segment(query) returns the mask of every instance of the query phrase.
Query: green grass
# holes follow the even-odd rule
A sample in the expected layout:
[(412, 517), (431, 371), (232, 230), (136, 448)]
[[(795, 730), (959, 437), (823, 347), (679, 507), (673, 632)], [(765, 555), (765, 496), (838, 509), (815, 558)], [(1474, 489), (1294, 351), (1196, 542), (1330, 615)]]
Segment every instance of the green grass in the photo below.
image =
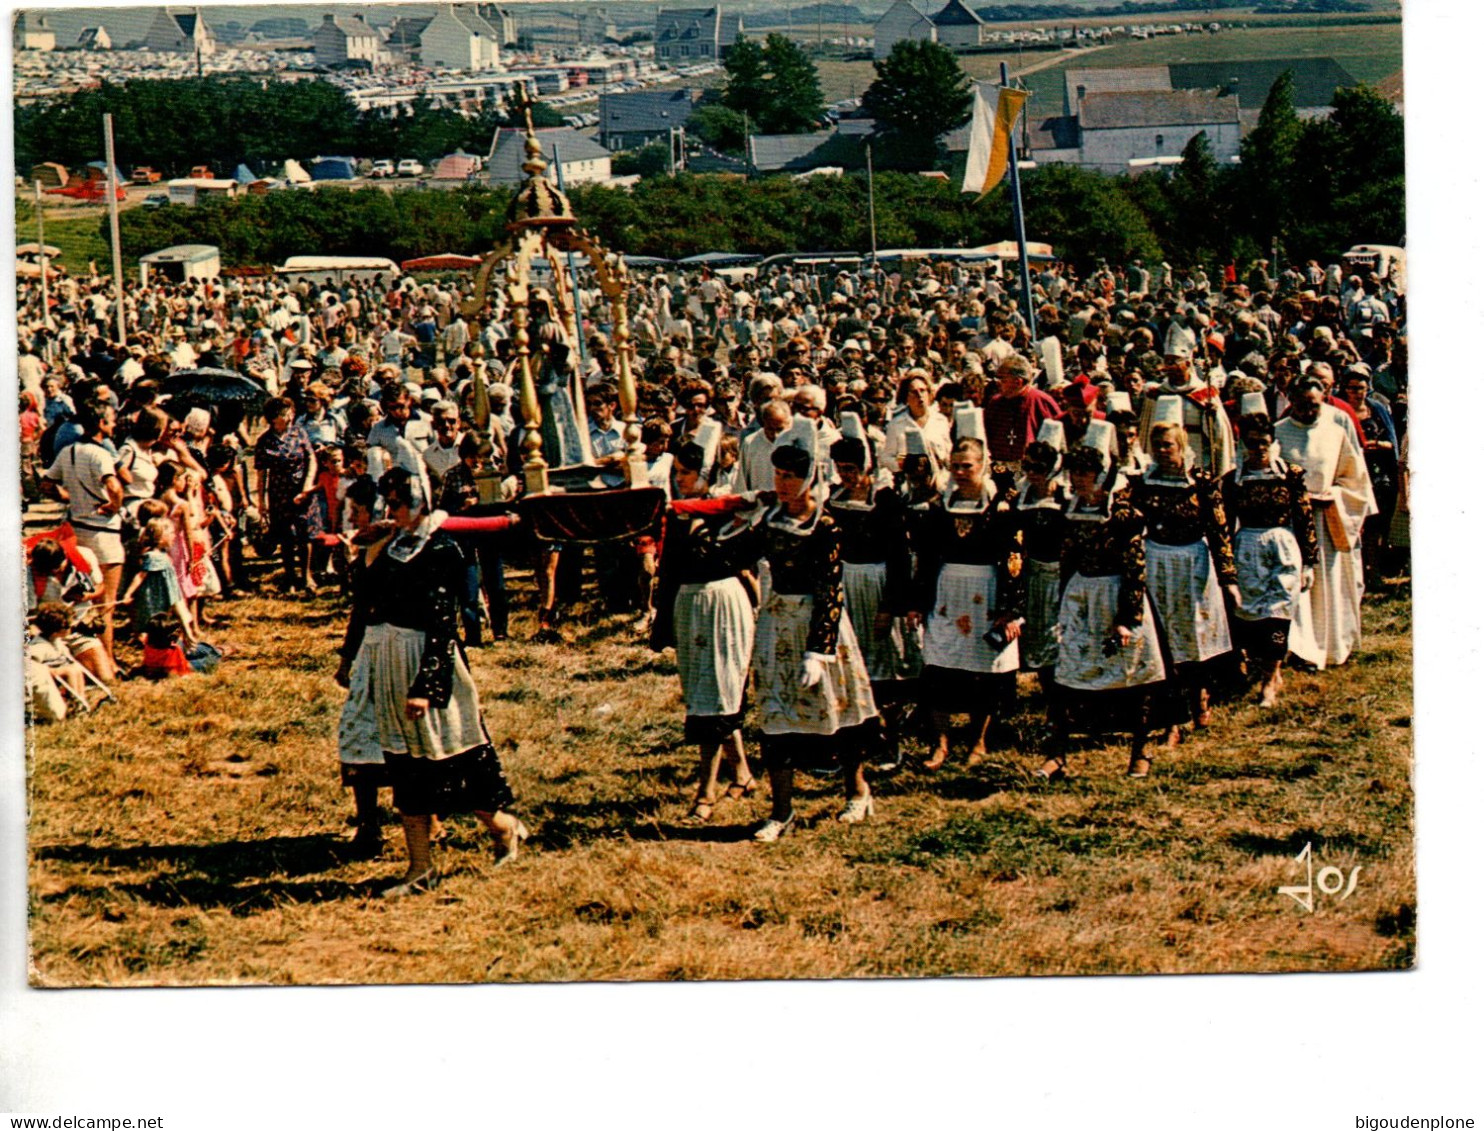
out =
[[(798, 833), (769, 848), (748, 842), (748, 826), (766, 813), (765, 797), (721, 803), (712, 826), (685, 827), (695, 752), (683, 743), (675, 661), (636, 644), (622, 618), (578, 615), (569, 646), (532, 645), (530, 574), (515, 570), (514, 638), (471, 655), (484, 709), (534, 838), (515, 866), (493, 871), (487, 840), (469, 818), (454, 818), (436, 859), (446, 879), (433, 894), (400, 906), (373, 898), (404, 866), (395, 833), (381, 859), (360, 862), (345, 854), (349, 801), (338, 782), (334, 737), (343, 694), (331, 681), (345, 610), (329, 595), (308, 603), (261, 597), (230, 604), (232, 623), (209, 634), (231, 654), (215, 676), (119, 685), (119, 703), (34, 733), (29, 776), (31, 978), (44, 986), (168, 984), (703, 979), (1376, 969), (1410, 966), (1415, 945), (1415, 882), (1412, 850), (1410, 601), (1403, 588), (1367, 598), (1365, 651), (1343, 672), (1290, 675), (1280, 709), (1262, 713), (1248, 701), (1224, 705), (1214, 726), (1157, 763), (1149, 782), (1125, 780), (1120, 742), (1087, 740), (1073, 757), (1074, 781), (1036, 789), (1028, 774), (1039, 762), (1042, 705), (1030, 679), (1022, 680), (1022, 709), (984, 766), (965, 767), (960, 746), (944, 772), (876, 778), (877, 819), (855, 828), (835, 824), (839, 782), (801, 777)], [(1311, 842), (1317, 866), (1362, 867), (1355, 895), (1307, 914), (1275, 890), (1301, 877), (1295, 855)]]

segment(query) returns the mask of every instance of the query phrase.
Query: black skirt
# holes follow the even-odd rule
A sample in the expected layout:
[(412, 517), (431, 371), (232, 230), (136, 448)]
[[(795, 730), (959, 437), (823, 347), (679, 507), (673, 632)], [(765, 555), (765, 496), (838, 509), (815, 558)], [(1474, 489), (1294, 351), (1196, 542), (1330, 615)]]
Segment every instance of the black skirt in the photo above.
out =
[(475, 811), (493, 813), (511, 807), (514, 797), (497, 753), (491, 745), (485, 744), (448, 758), (432, 759), (400, 754), (384, 753), (396, 807), (403, 816), (447, 815)]

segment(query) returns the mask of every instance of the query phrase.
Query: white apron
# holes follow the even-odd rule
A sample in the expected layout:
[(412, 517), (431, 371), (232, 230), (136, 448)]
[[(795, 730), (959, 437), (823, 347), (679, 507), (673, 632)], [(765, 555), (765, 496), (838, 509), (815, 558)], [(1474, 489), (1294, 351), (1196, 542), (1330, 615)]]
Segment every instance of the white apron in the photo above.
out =
[(420, 720), (409, 720), (404, 713), (408, 691), (419, 670), (426, 636), (419, 630), (380, 624), (368, 626), (356, 664), (365, 663), (368, 689), (383, 751), (439, 760), (469, 751), (490, 741), (481, 722), (475, 686), (462, 654), (455, 648), (452, 692), (447, 708), (431, 708)]
[(844, 728), (855, 726), (877, 715), (869, 679), (848, 612), (841, 612), (835, 658), (827, 664), (824, 677), (816, 686), (805, 689), (800, 684), (813, 605), (813, 596), (780, 594), (773, 591), (760, 607), (753, 658), (753, 672), (759, 708), (759, 724), (764, 735), (803, 734), (831, 735)]
[[(856, 633), (869, 677), (873, 683), (914, 677), (920, 667), (920, 642), (906, 625), (903, 618), (893, 617), (886, 633), (878, 632), (876, 620), (886, 585), (887, 566), (883, 563), (844, 563), (843, 586), (846, 609)], [(917, 655), (916, 668), (912, 662), (913, 654)]]
[(1166, 545), (1149, 540), (1146, 544), (1146, 583), (1150, 600), (1167, 635), (1171, 657), (1176, 664), (1204, 661), (1231, 651), (1232, 647), (1223, 599), (1207, 543), (1201, 541), (1179, 546)]
[(927, 619), (923, 653), (925, 665), (982, 673), (1003, 673), (1017, 671), (1020, 661), (1019, 641), (1010, 641), (1003, 649), (996, 649), (983, 638), (993, 622), (997, 598), (997, 574), (994, 566), (957, 563), (947, 563), (942, 566), (937, 580), (936, 599)]
[(1303, 562), (1297, 539), (1288, 526), (1240, 528), (1234, 537), (1234, 552), (1240, 599), (1237, 615), (1246, 620), (1277, 618), (1290, 620), (1294, 617), (1301, 593)]
[(731, 715), (741, 711), (755, 635), (754, 615), (743, 584), (735, 576), (707, 583), (686, 583), (678, 588), (674, 609), (674, 629), (678, 667), (687, 716)]
[(1020, 638), (1022, 660), (1025, 667), (1033, 670), (1052, 667), (1056, 664), (1058, 650), (1056, 632), (1061, 598), (1060, 587), (1060, 563), (1055, 561), (1047, 562), (1027, 557), (1027, 616)]
[(1141, 623), (1127, 645), (1107, 656), (1104, 648), (1114, 630), (1122, 579), (1116, 575), (1089, 577), (1074, 573), (1062, 597), (1057, 627), (1058, 651), (1054, 679), (1058, 685), (1079, 690), (1111, 690), (1161, 682), (1166, 677), (1149, 601), (1145, 598)]

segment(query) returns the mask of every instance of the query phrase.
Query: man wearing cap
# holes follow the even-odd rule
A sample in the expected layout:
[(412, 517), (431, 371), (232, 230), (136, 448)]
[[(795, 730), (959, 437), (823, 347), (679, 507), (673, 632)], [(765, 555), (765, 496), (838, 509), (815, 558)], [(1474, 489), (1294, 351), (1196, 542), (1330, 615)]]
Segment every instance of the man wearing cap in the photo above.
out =
[(1289, 647), (1294, 656), (1321, 669), (1343, 664), (1361, 641), (1361, 600), (1364, 578), (1361, 556), (1361, 536), (1365, 519), (1378, 512), (1360, 444), (1333, 416), (1325, 413), (1323, 382), (1312, 374), (1304, 374), (1290, 385), (1291, 413), (1274, 426), (1275, 440), (1281, 458), (1303, 468), (1318, 534), (1318, 553), (1314, 586), (1302, 597), (1294, 614)]

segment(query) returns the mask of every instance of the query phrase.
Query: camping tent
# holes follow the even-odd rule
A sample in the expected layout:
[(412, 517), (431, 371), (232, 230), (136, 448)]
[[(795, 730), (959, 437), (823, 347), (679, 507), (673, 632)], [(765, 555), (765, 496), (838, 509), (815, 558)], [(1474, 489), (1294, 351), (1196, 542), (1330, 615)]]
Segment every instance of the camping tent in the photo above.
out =
[(68, 183), (69, 177), (67, 169), (60, 164), (53, 162), (44, 162), (31, 167), (29, 180), (33, 182), (40, 181), (44, 189), (63, 187)]
[(312, 171), (313, 180), (318, 181), (334, 180), (339, 181), (356, 179), (355, 159), (347, 157), (322, 157), (314, 159)]
[(442, 158), (438, 163), (433, 174), (433, 179), (448, 180), (465, 180), (479, 171), (479, 159), (460, 150)]
[(239, 164), (235, 174), (235, 179), (239, 184), (246, 185), (250, 185), (258, 179), (245, 164)]
[(292, 159), (287, 159), (284, 163), (282, 179), (292, 184), (308, 184), (313, 180), (300, 163)]
[[(980, 250), (998, 258), (1019, 259), (1018, 244), (1012, 240), (1004, 240), (993, 244), (986, 245)], [(1055, 258), (1051, 244), (1027, 240), (1028, 257), (1032, 260), (1051, 260)]]
[[(96, 170), (99, 178), (106, 181), (108, 176), (108, 165), (102, 161), (94, 161), (87, 164), (86, 168)], [(116, 184), (121, 185), (126, 185), (130, 183), (130, 179), (115, 167)]]

